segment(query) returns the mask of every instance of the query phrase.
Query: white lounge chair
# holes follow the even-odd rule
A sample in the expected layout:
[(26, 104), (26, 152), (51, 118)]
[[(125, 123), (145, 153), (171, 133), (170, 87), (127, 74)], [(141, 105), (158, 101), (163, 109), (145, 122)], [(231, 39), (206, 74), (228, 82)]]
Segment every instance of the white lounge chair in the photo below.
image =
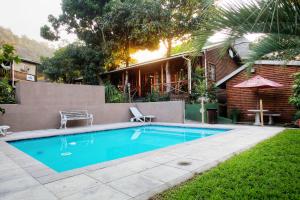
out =
[(5, 136), (6, 136), (7, 132), (7, 130), (11, 127), (7, 126), (0, 126), (0, 135)]
[(132, 123), (134, 121), (146, 122), (148, 120), (150, 122), (156, 117), (152, 115), (144, 115), (135, 107), (130, 107), (130, 110), (132, 114), (135, 117), (131, 118)]

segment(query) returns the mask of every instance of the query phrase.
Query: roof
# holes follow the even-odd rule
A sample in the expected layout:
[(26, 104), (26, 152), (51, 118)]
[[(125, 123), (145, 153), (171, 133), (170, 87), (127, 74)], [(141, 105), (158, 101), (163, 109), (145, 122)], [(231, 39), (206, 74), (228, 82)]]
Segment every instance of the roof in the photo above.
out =
[[(20, 58), (21, 62), (25, 62), (30, 63), (36, 65), (41, 65), (41, 64), (35, 61), (30, 60), (25, 58)], [(6, 69), (6, 70), (10, 70), (11, 66), (10, 65), (6, 66), (1, 64), (0, 67)]]
[(247, 38), (243, 37), (236, 39), (233, 45), (232, 46), (238, 55), (241, 59), (242, 60), (248, 59), (251, 53), (250, 47), (250, 43), (251, 43)]
[[(255, 64), (260, 65), (270, 65), (287, 66), (299, 66), (300, 68), (300, 61), (293, 61), (285, 62), (287, 61), (270, 60), (258, 60), (260, 61), (256, 61)], [(237, 69), (220, 80), (216, 83), (216, 85), (217, 87), (228, 81), (230, 79), (241, 72), (247, 68), (247, 64), (245, 64), (243, 65)]]
[[(155, 59), (153, 60), (135, 64), (133, 64), (126, 68), (121, 68), (114, 70), (102, 73), (100, 75), (108, 74), (121, 71), (126, 70), (132, 69), (148, 65), (174, 59), (179, 58), (185, 56), (192, 55), (197, 51), (188, 51), (186, 52), (175, 54), (169, 57)], [(241, 59), (246, 59), (249, 54), (249, 47), (250, 41), (243, 37), (238, 39), (237, 39), (233, 45), (232, 46)], [(223, 42), (217, 42), (219, 43), (215, 43), (208, 45), (207, 45), (202, 48), (202, 52), (212, 50), (223, 46)]]
[(190, 55), (194, 52), (192, 51), (187, 51), (189, 52), (178, 53), (180, 54), (175, 54), (169, 57), (161, 58), (148, 61), (140, 63), (130, 65), (129, 67), (125, 68), (121, 68), (107, 72), (101, 73), (101, 75), (106, 74), (108, 74), (116, 72), (125, 70), (132, 69), (147, 65), (155, 63), (163, 62), (164, 61), (171, 60), (177, 58), (181, 58), (181, 57)]
[(36, 61), (31, 60), (26, 58), (21, 58), (19, 59), (23, 62), (31, 63), (32, 64), (40, 65), (42, 64)]

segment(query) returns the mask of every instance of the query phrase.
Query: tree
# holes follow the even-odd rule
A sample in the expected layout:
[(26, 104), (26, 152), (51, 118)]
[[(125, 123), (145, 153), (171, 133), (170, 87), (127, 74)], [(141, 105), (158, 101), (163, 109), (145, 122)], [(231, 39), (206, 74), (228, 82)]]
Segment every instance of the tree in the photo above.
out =
[[(172, 45), (172, 41), (186, 39), (185, 37), (189, 38), (193, 31), (203, 23), (203, 21), (207, 20), (210, 10), (214, 8), (212, 1), (206, 0), (188, 0), (184, 1), (180, 0), (160, 0), (162, 9), (162, 21), (161, 19), (162, 28), (160, 34), (162, 39), (167, 47), (167, 51), (166, 56), (169, 57), (171, 56)], [(167, 61), (166, 66), (166, 72), (168, 75), (169, 69), (169, 61)], [(167, 83), (171, 82), (170, 77), (166, 76)], [(167, 92), (170, 91), (170, 83), (167, 86)]]
[(99, 52), (85, 45), (78, 43), (74, 43), (60, 49), (55, 52), (53, 57), (47, 58), (42, 59), (41, 67), (44, 73), (51, 81), (69, 83), (74, 83), (75, 80), (82, 77), (84, 84), (98, 85), (100, 81), (99, 75), (102, 70), (103, 62), (103, 55)]
[(160, 21), (160, 11), (161, 7), (158, 1), (154, 0), (111, 0), (105, 7), (105, 13), (102, 19), (103, 27), (105, 31), (105, 38), (107, 42), (107, 47), (118, 56), (120, 60), (124, 61), (125, 67), (128, 67), (131, 60), (130, 54), (134, 52), (139, 49), (154, 49), (158, 48), (160, 38), (159, 37), (158, 33), (161, 27)]
[(248, 65), (252, 65), (256, 60), (264, 58), (266, 56), (272, 56), (281, 59), (289, 60), (294, 59), (300, 54), (300, 28), (299, 24), (300, 18), (300, 0), (254, 0), (243, 4), (234, 2), (223, 7), (218, 8), (213, 14), (211, 19), (207, 21), (204, 27), (199, 27), (197, 45), (199, 51), (201, 49), (209, 37), (215, 33), (221, 31), (225, 31), (228, 36), (223, 46), (228, 47), (236, 39), (247, 34), (256, 33), (262, 33), (266, 35), (252, 48), (252, 53), (247, 61)]
[(158, 33), (161, 24), (159, 22), (161, 12), (158, 10), (161, 8), (158, 0), (86, 0), (79, 1), (67, 0), (62, 1), (62, 15), (56, 17), (49, 15), (48, 20), (52, 26), (50, 27), (46, 25), (41, 28), (41, 36), (49, 40), (57, 40), (60, 38), (59, 33), (64, 26), (69, 33), (75, 33), (79, 39), (83, 41), (92, 48), (103, 52), (106, 58), (106, 64), (110, 69), (114, 68), (117, 64), (125, 63), (127, 67), (131, 61), (130, 54), (138, 49), (153, 49), (158, 47), (159, 41), (159, 37)]
[(177, 45), (173, 47), (172, 47), (171, 51), (171, 55), (177, 54), (185, 52), (194, 51), (195, 49), (194, 50), (193, 40), (191, 39), (189, 40), (188, 40), (184, 42), (181, 44)]
[[(0, 46), (0, 65), (1, 67), (6, 66), (13, 62), (18, 62), (20, 61), (19, 57), (15, 54), (15, 50), (14, 47), (8, 44), (2, 44), (4, 45)], [(14, 93), (13, 88), (9, 83), (7, 77), (3, 77), (0, 81), (0, 104), (15, 103)], [(5, 109), (4, 109), (0, 107), (0, 111), (3, 115), (5, 113)]]
[(48, 20), (52, 27), (45, 25), (41, 28), (41, 36), (51, 41), (60, 39), (59, 33), (63, 27), (69, 33), (75, 33), (79, 39), (85, 41), (89, 45), (101, 47), (104, 40), (104, 34), (103, 25), (101, 22), (101, 18), (103, 15), (105, 5), (110, 1), (108, 0), (83, 0), (79, 1), (69, 0), (63, 0), (61, 5), (62, 9), (62, 14), (57, 17), (50, 15), (48, 16)]
[(167, 57), (171, 56), (172, 41), (181, 39), (185, 36), (192, 33), (195, 28), (200, 26), (203, 20), (204, 20), (208, 10), (212, 8), (212, 4), (206, 0), (188, 0), (184, 1), (180, 0), (160, 0), (162, 8), (163, 16), (162, 24), (161, 36), (166, 45), (167, 49)]
[(12, 46), (8, 44), (2, 44), (4, 45), (0, 46), (0, 65), (5, 65), (9, 63), (11, 63), (15, 61), (15, 62), (19, 62), (20, 60), (20, 58), (15, 53), (15, 48)]

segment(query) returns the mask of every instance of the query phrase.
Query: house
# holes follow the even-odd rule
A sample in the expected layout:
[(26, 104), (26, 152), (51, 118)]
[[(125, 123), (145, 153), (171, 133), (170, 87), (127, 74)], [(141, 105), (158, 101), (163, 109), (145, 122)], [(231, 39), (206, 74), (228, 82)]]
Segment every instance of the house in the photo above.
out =
[(240, 67), (243, 58), (239, 55), (237, 45), (240, 49), (249, 48), (249, 42), (240, 44), (236, 43), (230, 48), (223, 52), (222, 44), (214, 44), (203, 48), (202, 52), (194, 56), (195, 52), (186, 52), (174, 55), (170, 57), (157, 59), (141, 63), (131, 65), (126, 68), (122, 68), (100, 74), (102, 79), (108, 79), (113, 85), (117, 86), (120, 90), (124, 90), (124, 87), (129, 84), (131, 95), (135, 98), (145, 97), (145, 96), (153, 91), (157, 91), (161, 93), (171, 93), (171, 98), (178, 99), (185, 99), (192, 90), (192, 75), (196, 67), (200, 67), (204, 68), (206, 80), (206, 84), (217, 82)]
[(18, 63), (14, 62), (11, 64), (5, 65), (1, 65), (0, 70), (0, 77), (8, 77), (9, 79), (12, 83), (14, 85), (16, 81), (22, 80), (31, 81), (37, 81), (37, 67), (41, 64), (39, 63), (28, 59), (22, 58), (21, 57), (21, 61)]
[[(257, 109), (258, 105), (258, 96), (263, 100), (264, 109), (269, 110), (270, 113), (276, 113), (281, 115), (275, 118), (275, 122), (282, 123), (286, 123), (291, 122), (296, 110), (293, 105), (289, 104), (289, 98), (292, 94), (292, 88), (294, 80), (293, 74), (300, 72), (300, 61), (292, 61), (287, 63), (283, 61), (269, 60), (262, 60), (260, 61), (256, 61), (250, 73), (248, 73), (246, 64), (240, 67), (220, 80), (215, 83), (219, 88), (223, 88), (226, 92), (226, 98), (227, 110), (229, 114), (234, 109), (240, 110), (240, 117), (239, 121), (246, 122), (254, 121), (254, 116), (250, 114), (248, 110)], [(267, 79), (274, 81), (283, 85), (281, 88), (277, 88), (261, 89), (257, 92), (252, 89), (238, 88), (233, 86), (254, 76), (259, 75)]]

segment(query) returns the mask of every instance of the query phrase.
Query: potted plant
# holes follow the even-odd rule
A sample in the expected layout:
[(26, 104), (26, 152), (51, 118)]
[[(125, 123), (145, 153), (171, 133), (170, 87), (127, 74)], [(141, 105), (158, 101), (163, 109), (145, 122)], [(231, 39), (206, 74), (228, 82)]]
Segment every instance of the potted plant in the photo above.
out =
[(300, 110), (298, 110), (295, 114), (294, 116), (295, 124), (299, 126), (297, 127), (300, 127)]
[(298, 125), (300, 128), (300, 72), (294, 74), (294, 83), (292, 88), (293, 90), (292, 96), (289, 99), (290, 104), (294, 105), (297, 110), (297, 112), (295, 114), (294, 119), (295, 121)]
[(230, 113), (230, 118), (231, 118), (233, 123), (237, 123), (238, 120), (240, 115), (240, 110), (237, 108), (233, 108)]

